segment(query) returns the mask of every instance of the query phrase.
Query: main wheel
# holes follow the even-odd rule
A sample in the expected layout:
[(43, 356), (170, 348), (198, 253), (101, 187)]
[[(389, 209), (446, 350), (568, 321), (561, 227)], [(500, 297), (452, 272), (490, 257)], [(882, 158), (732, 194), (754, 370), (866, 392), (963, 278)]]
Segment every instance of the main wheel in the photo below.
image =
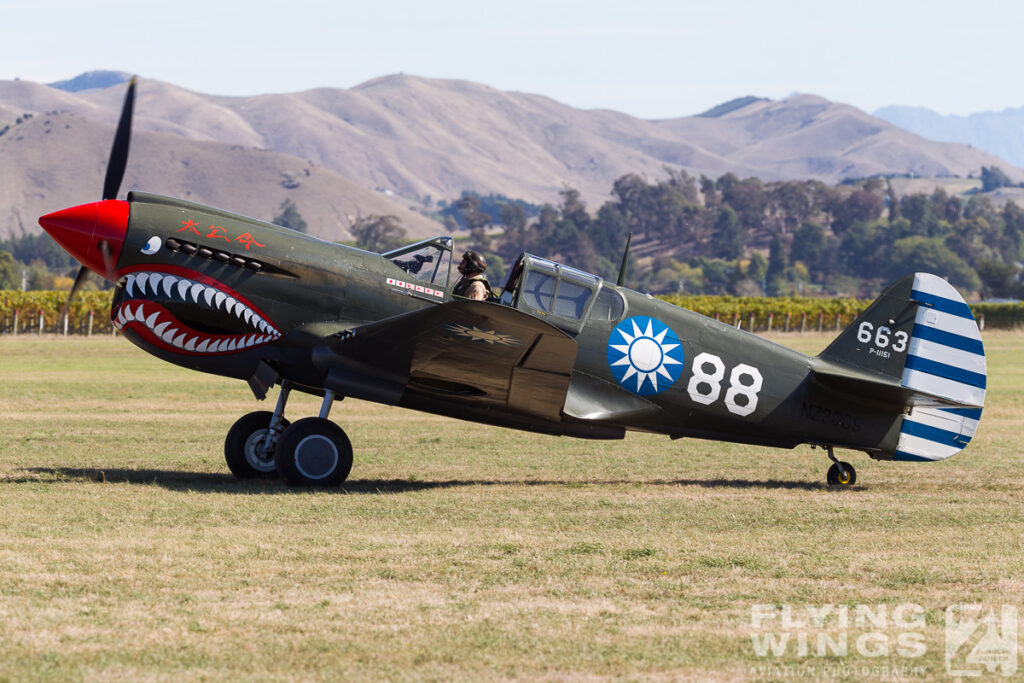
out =
[[(273, 478), (277, 476), (274, 457), (274, 450), (264, 448), (264, 441), (269, 432), (269, 427), (273, 412), (257, 411), (245, 415), (235, 422), (227, 434), (225, 441), (225, 460), (231, 472), (239, 479), (258, 478)], [(290, 423), (286, 419), (282, 419), (282, 427), (287, 427)]]
[(852, 465), (846, 462), (841, 462), (842, 469), (835, 463), (831, 465), (827, 473), (827, 483), (831, 486), (850, 486), (856, 483), (856, 472)]
[(353, 451), (349, 439), (343, 430), (331, 421), (317, 417), (310, 417), (298, 421), (285, 430), (278, 443), (275, 458), (277, 471), (286, 483), (292, 486), (334, 487), (341, 483), (347, 478), (353, 463)]

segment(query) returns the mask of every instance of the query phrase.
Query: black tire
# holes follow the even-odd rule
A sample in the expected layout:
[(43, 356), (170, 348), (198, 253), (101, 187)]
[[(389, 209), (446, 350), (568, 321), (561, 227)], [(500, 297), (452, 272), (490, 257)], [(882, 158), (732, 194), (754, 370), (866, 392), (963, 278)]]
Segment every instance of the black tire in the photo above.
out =
[[(257, 411), (245, 415), (235, 422), (225, 437), (225, 460), (232, 474), (239, 479), (268, 479), (278, 477), (273, 452), (267, 460), (261, 459), (255, 449), (267, 432), (273, 413), (268, 411)], [(282, 427), (286, 428), (291, 423), (286, 419), (282, 419)]]
[(853, 486), (856, 482), (856, 472), (853, 466), (846, 462), (839, 463), (845, 471), (845, 478), (838, 465), (834, 463), (830, 467), (827, 473), (827, 483), (831, 486)]
[(277, 470), (282, 479), (290, 486), (333, 487), (342, 483), (349, 475), (353, 462), (353, 452), (351, 444), (345, 432), (331, 421), (317, 417), (310, 417), (298, 421), (285, 430), (279, 440), (275, 457)]

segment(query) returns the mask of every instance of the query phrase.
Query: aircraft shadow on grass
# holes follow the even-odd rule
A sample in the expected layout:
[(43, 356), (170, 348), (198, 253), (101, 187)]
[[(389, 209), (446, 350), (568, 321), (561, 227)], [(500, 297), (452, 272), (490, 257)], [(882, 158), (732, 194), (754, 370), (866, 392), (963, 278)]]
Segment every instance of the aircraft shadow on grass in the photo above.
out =
[[(154, 485), (173, 490), (251, 495), (260, 494), (291, 494), (320, 489), (289, 488), (277, 480), (240, 480), (228, 474), (150, 469), (53, 468), (36, 467), (22, 470), (33, 475), (6, 480), (15, 483), (49, 483), (72, 480), (147, 485)], [(533, 487), (544, 486), (563, 486), (567, 487), (635, 485), (654, 486), (692, 486), (714, 489), (758, 489), (827, 490), (827, 486), (821, 483), (778, 480), (716, 479), (633, 480), (629, 479), (565, 480), (485, 480), (479, 479), (424, 481), (412, 479), (356, 479), (348, 481), (335, 492), (342, 494), (402, 493), (438, 489), (481, 486)], [(39, 479), (40, 474), (54, 479)], [(862, 491), (862, 488), (841, 490)]]

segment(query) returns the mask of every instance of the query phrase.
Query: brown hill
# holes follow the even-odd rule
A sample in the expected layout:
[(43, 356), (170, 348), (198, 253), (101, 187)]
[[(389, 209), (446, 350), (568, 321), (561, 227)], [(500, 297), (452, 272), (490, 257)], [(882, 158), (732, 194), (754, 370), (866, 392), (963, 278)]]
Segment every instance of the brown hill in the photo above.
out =
[[(881, 174), (908, 174), (927, 177), (941, 177), (979, 175), (981, 166), (999, 165), (1019, 180), (1024, 178), (1024, 172), (991, 155), (965, 145), (929, 141), (848, 105), (834, 103), (814, 95), (797, 95), (778, 102), (760, 100), (716, 118), (689, 117), (659, 122), (659, 127), (677, 137), (701, 141), (702, 147), (734, 163), (761, 169), (755, 174), (767, 180), (815, 178), (832, 183), (848, 178), (858, 178)], [(687, 159), (677, 159), (668, 154), (660, 154), (667, 161), (684, 164)]]
[[(185, 198), (269, 221), (286, 198), (293, 199), (309, 226), (309, 233), (334, 240), (352, 239), (348, 229), (359, 215), (396, 214), (412, 238), (438, 234), (441, 225), (314, 163), (276, 152), (187, 139), (175, 135), (136, 131), (122, 193), (134, 187)], [(99, 199), (113, 132), (111, 126), (68, 112), (35, 115), (0, 137), (0, 237), (39, 232), (36, 217), (61, 208)]]
[[(667, 165), (715, 177), (727, 172), (770, 180), (815, 178), (828, 182), (883, 173), (940, 177), (977, 175), (983, 165), (999, 165), (1016, 181), (1024, 181), (1024, 171), (968, 146), (927, 141), (851, 107), (804, 94), (780, 101), (752, 100), (719, 116), (649, 121), (610, 111), (575, 109), (546, 97), (498, 90), (471, 82), (396, 75), (375, 79), (350, 89), (319, 89), (298, 93), (224, 98), (196, 93), (163, 82), (142, 80), (137, 101), (137, 129), (189, 138), (191, 145), (165, 136), (169, 148), (147, 160), (133, 154), (141, 188), (225, 205), (265, 217), (281, 201), (281, 174), (312, 169), (326, 178), (329, 169), (353, 183), (344, 189), (339, 178), (325, 199), (304, 198), (299, 208), (325, 234), (356, 205), (364, 213), (400, 213), (398, 208), (370, 209), (368, 190), (387, 190), (402, 196), (401, 207), (457, 196), (466, 189), (503, 194), (536, 202), (555, 201), (564, 184), (577, 188), (593, 208), (607, 198), (614, 180), (629, 172), (659, 178)], [(0, 82), (0, 118), (16, 112), (66, 111), (110, 125), (116, 120), (124, 86), (70, 93), (27, 81)], [(3, 153), (0, 166), (33, 179), (17, 178), (4, 206), (30, 216), (29, 198), (63, 188), (51, 179), (63, 164), (101, 167), (110, 135), (97, 131), (96, 149), (76, 161), (84, 150), (68, 145), (54, 152), (46, 137), (32, 138), (44, 147), (14, 162)], [(252, 170), (244, 186), (231, 169), (241, 161)], [(190, 174), (181, 172), (182, 150), (190, 151)], [(203, 173), (204, 184), (192, 182), (195, 173)], [(361, 199), (338, 195), (359, 190)], [(274, 156), (253, 148), (272, 150), (285, 156)], [(304, 181), (311, 195), (314, 181)], [(257, 167), (268, 175), (257, 179)]]

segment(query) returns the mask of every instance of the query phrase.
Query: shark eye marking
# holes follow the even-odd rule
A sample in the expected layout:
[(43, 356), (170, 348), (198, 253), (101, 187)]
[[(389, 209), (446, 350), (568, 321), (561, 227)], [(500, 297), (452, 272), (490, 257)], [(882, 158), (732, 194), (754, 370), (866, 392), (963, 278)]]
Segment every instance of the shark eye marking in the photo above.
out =
[(152, 236), (143, 248), (139, 251), (144, 254), (149, 255), (155, 254), (160, 248), (162, 244), (161, 238), (157, 236)]

